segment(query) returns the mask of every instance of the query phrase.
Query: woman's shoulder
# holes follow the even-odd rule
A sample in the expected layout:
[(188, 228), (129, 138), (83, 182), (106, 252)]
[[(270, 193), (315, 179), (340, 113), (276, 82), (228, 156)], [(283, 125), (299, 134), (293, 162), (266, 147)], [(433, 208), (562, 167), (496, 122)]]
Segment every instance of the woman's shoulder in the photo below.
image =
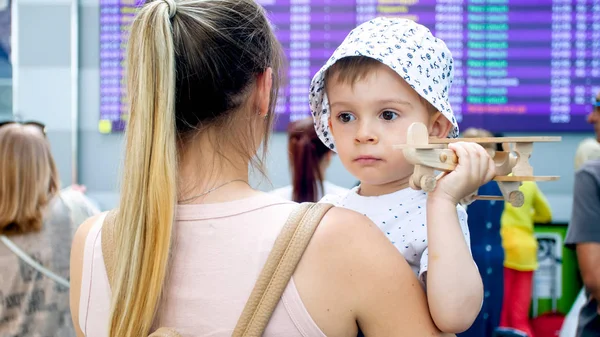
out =
[(86, 219), (81, 225), (77, 227), (73, 240), (73, 250), (76, 250), (75, 245), (81, 248), (82, 252), (85, 245), (86, 240), (89, 234), (96, 225), (102, 227), (103, 223), (100, 223), (106, 216), (109, 212), (103, 212), (92, 216)]
[[(392, 335), (401, 336), (418, 335), (422, 333), (433, 336), (439, 336), (429, 314), (423, 291), (416, 277), (400, 253), (378, 227), (365, 216), (354, 211), (339, 207), (332, 207), (322, 220), (305, 252), (294, 276), (294, 280), (308, 311), (325, 334), (334, 332), (343, 319), (348, 325), (354, 326), (359, 319), (364, 332), (373, 335)], [(344, 312), (349, 314), (334, 318), (337, 323), (332, 323), (332, 312)], [(397, 326), (403, 326), (404, 332), (397, 331)], [(418, 321), (409, 318), (419, 317)]]
[[(81, 224), (77, 229), (71, 246), (70, 267), (70, 303), (72, 320), (78, 336), (83, 336), (80, 327), (79, 315), (80, 303), (80, 297), (82, 294), (82, 281), (85, 261), (84, 260), (86, 248), (86, 245), (88, 237), (93, 230), (100, 230), (103, 220), (108, 212), (104, 212), (90, 217)], [(91, 249), (89, 245), (87, 249)]]
[[(83, 222), (77, 229), (73, 238), (71, 250), (71, 264), (74, 266), (79, 266), (79, 272), (84, 263), (84, 258), (86, 247), (88, 244), (88, 237), (90, 234), (97, 233), (102, 230), (104, 220), (109, 212), (104, 212), (90, 217)], [(80, 278), (80, 273), (74, 273)]]
[[(380, 251), (382, 246), (393, 249), (392, 245), (377, 226), (366, 216), (352, 210), (341, 207), (332, 207), (323, 218), (312, 240), (318, 248), (330, 253), (334, 251), (342, 258), (353, 264), (369, 260), (369, 254), (364, 254), (364, 251)], [(389, 250), (392, 255), (400, 255), (397, 251)]]

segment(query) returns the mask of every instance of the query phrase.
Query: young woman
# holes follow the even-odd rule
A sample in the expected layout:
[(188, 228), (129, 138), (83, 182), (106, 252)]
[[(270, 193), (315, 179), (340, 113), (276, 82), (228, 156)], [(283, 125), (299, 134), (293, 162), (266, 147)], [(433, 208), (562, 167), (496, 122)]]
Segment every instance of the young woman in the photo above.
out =
[(67, 279), (69, 275), (69, 259), (70, 245), (76, 228), (87, 218), (98, 212), (84, 195), (73, 189), (59, 190), (59, 177), (42, 124), (36, 123), (23, 124), (12, 122), (0, 123), (0, 234), (5, 242), (0, 242), (0, 336), (74, 336), (74, 330), (70, 320), (68, 290), (65, 285), (61, 285), (30, 266), (8, 247), (15, 246), (26, 255), (63, 279)]
[[(295, 204), (271, 194), (259, 192), (247, 185), (249, 164), (262, 168), (256, 149), (267, 144), (274, 116), (282, 59), (282, 50), (260, 5), (255, 0), (156, 0), (143, 4), (133, 22), (126, 59), (129, 117), (120, 204), (114, 220), (115, 244), (114, 287), (109, 286), (101, 248), (104, 215), (90, 219), (77, 232), (72, 251), (71, 313), (79, 336), (146, 336), (158, 326), (172, 327), (184, 336), (230, 336), (274, 242)], [(270, 320), (263, 336), (356, 336), (358, 327), (372, 336), (440, 336), (433, 324), (422, 289), (405, 261), (379, 229), (363, 216), (348, 210), (333, 208), (323, 218)]]

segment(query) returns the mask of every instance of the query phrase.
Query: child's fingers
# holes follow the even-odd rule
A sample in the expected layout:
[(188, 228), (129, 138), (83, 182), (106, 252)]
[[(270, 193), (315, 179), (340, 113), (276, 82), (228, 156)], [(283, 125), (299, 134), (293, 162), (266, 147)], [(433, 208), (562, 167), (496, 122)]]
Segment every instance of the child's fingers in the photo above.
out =
[(471, 178), (477, 181), (472, 181), (478, 185), (480, 185), (492, 179), (495, 175), (495, 164), (493, 160), (487, 151), (479, 144), (470, 142), (466, 142), (464, 145), (470, 155), (470, 163), (471, 170), (469, 173)]
[(483, 180), (483, 182), (487, 182), (491, 180), (496, 174), (495, 167), (495, 163), (492, 157), (482, 146), (478, 144), (478, 152), (479, 150), (481, 160), (480, 165), (480, 176)]
[(482, 180), (486, 180), (488, 173), (489, 173), (490, 165), (492, 166), (494, 165), (489, 154), (488, 153), (481, 145), (477, 144), (477, 150), (479, 154), (480, 161), (479, 162), (479, 171), (478, 169), (479, 176)]
[(459, 151), (455, 151), (459, 160), (459, 164), (467, 175), (470, 177), (478, 172), (479, 162), (479, 156), (477, 153), (476, 144), (469, 142), (458, 142), (453, 144), (457, 150), (460, 149)]
[(479, 144), (470, 142), (468, 145), (472, 152), (472, 169), (471, 173), (472, 177), (478, 180), (482, 179), (478, 177), (483, 177), (482, 167), (482, 163), (485, 163), (487, 158), (487, 154)]
[(463, 142), (458, 142), (454, 143), (451, 143), (447, 146), (454, 151), (458, 159), (458, 166), (461, 166), (468, 170), (469, 168), (470, 170), (470, 164), (471, 160), (470, 160), (468, 151), (465, 147), (465, 143)]
[(487, 182), (493, 179), (496, 175), (496, 167), (495, 163), (491, 157), (489, 157), (488, 162), (489, 160), (489, 165), (487, 173), (485, 177), (485, 181)]

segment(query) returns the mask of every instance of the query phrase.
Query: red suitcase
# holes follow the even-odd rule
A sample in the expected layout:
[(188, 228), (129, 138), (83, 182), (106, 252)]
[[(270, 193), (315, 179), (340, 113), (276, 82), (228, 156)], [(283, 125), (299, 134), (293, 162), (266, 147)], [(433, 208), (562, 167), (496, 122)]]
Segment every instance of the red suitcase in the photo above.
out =
[(556, 265), (562, 263), (562, 260), (551, 253), (553, 249), (548, 249), (545, 256), (541, 257), (543, 259), (548, 259), (552, 261), (551, 268), (551, 273), (552, 277), (550, 291), (552, 298), (552, 310), (541, 315), (538, 315), (538, 302), (539, 298), (536, 292), (535, 281), (532, 293), (532, 298), (533, 300), (531, 326), (534, 337), (558, 337), (563, 323), (565, 319), (565, 314), (558, 312), (557, 307), (558, 298), (556, 286)]
[(555, 311), (543, 314), (531, 320), (531, 326), (535, 337), (558, 337), (560, 333), (561, 328), (566, 316), (561, 313)]

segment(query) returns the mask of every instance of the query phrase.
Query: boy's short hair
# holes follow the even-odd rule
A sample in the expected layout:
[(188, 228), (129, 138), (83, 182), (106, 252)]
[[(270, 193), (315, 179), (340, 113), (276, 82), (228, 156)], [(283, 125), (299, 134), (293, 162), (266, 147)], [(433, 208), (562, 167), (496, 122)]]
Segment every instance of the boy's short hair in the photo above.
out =
[[(378, 67), (382, 66), (387, 67), (386, 65), (373, 58), (362, 56), (351, 56), (340, 59), (325, 71), (325, 88), (332, 79), (341, 84), (347, 84), (352, 86), (357, 82), (367, 77), (369, 73)], [(427, 100), (420, 95), (418, 95), (421, 102), (425, 107), (428, 113), (432, 115), (439, 111)]]

